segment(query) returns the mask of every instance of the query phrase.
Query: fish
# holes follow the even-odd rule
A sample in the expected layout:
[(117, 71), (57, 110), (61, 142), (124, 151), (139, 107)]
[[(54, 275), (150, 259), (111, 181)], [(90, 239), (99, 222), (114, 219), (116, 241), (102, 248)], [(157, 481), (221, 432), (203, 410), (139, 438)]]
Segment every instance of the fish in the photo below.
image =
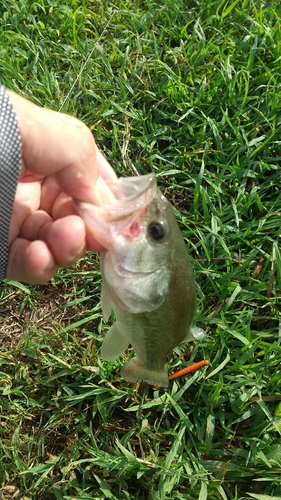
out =
[(180, 343), (202, 339), (204, 335), (200, 328), (191, 327), (196, 310), (196, 289), (191, 262), (171, 204), (158, 188), (155, 173), (135, 177), (122, 177), (107, 183), (113, 196), (102, 206), (96, 206), (83, 202), (76, 202), (76, 207), (88, 230), (105, 249), (100, 255), (102, 281), (101, 304), (105, 320), (108, 321), (113, 310), (116, 319), (105, 336), (101, 349), (101, 357), (107, 361), (115, 359), (131, 345), (136, 353), (122, 368), (121, 376), (130, 383), (143, 382), (153, 386), (167, 387), (169, 382), (167, 369), (165, 365), (168, 354)]

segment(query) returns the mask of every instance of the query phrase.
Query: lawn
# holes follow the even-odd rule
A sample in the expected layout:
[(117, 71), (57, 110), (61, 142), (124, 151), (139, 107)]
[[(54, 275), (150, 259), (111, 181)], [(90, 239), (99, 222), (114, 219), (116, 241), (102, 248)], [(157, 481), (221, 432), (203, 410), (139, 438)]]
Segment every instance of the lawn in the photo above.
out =
[(198, 500), (281, 500), (281, 329), (280, 316), (281, 276), (280, 233), (281, 201), (280, 186), (281, 136), (281, 8), (279, 0), (218, 0), (114, 1), (96, 0), (2, 0), (0, 6), (0, 80), (8, 87), (42, 105), (77, 116), (91, 128), (99, 146), (120, 176), (156, 172), (159, 186), (172, 203), (193, 264), (197, 286), (198, 306), (195, 323), (207, 333), (204, 341), (179, 346), (168, 359), (171, 373), (199, 359), (208, 359), (211, 365), (172, 383), (167, 390), (140, 385), (134, 387), (120, 378), (120, 370), (131, 351), (110, 363), (100, 357), (100, 345), (109, 326), (103, 319), (100, 304), (99, 256), (89, 253), (71, 269), (61, 270), (50, 283), (40, 286), (3, 282), (0, 288), (0, 409), (0, 499), (33, 500)]

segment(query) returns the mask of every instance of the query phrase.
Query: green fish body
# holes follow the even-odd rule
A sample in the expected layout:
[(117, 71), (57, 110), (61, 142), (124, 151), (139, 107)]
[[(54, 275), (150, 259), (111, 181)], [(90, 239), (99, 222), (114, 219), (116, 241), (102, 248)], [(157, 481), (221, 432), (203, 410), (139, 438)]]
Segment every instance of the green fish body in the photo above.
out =
[(89, 210), (89, 205), (81, 204), (79, 210), (95, 237), (107, 250), (101, 254), (102, 285), (101, 302), (106, 321), (113, 310), (117, 320), (109, 330), (102, 345), (101, 354), (104, 359), (109, 360), (116, 359), (131, 343), (137, 355), (129, 360), (122, 369), (122, 376), (129, 382), (145, 382), (151, 385), (168, 386), (168, 374), (165, 365), (167, 356), (179, 343), (204, 337), (200, 329), (190, 329), (196, 308), (196, 294), (192, 268), (185, 244), (170, 204), (157, 187), (155, 175), (150, 174), (145, 176), (118, 179), (112, 189), (116, 196), (116, 200), (97, 214), (95, 208)]

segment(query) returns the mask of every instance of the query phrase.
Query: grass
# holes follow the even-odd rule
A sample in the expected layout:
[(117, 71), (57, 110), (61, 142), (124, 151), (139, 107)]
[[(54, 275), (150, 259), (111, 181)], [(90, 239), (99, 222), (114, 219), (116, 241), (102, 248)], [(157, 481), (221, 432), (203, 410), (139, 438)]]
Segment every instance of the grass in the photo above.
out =
[(88, 499), (191, 500), (276, 500), (281, 498), (281, 384), (280, 301), (281, 279), (280, 237), (281, 197), (280, 193), (281, 55), (281, 8), (278, 1), (224, 0), (154, 2), (149, 0), (125, 1), (41, 0), (37, 2), (2, 0), (0, 8), (0, 76), (4, 84), (42, 105), (73, 114), (87, 123), (104, 153), (120, 175), (156, 171), (159, 184), (173, 204), (192, 259), (198, 288), (197, 324), (206, 331), (206, 340), (191, 346), (182, 345), (170, 357), (171, 370), (179, 369), (189, 362), (207, 358), (211, 366), (171, 384), (168, 390), (130, 386), (117, 375), (129, 353), (108, 364), (99, 357), (101, 343), (108, 326), (103, 321), (99, 300), (101, 282), (97, 255), (88, 255), (70, 270), (61, 270), (51, 282), (43, 287), (4, 283), (1, 288), (0, 408), (0, 499), (84, 500)]

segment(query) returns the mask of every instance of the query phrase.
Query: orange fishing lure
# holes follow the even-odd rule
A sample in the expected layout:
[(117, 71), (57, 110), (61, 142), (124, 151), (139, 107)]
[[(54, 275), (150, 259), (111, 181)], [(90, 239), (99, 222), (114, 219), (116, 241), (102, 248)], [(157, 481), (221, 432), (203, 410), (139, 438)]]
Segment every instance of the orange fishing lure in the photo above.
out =
[(209, 361), (207, 360), (201, 360), (201, 361), (194, 363), (172, 374), (168, 376), (169, 381), (170, 381), (183, 376), (196, 370), (204, 366), (209, 365)]

